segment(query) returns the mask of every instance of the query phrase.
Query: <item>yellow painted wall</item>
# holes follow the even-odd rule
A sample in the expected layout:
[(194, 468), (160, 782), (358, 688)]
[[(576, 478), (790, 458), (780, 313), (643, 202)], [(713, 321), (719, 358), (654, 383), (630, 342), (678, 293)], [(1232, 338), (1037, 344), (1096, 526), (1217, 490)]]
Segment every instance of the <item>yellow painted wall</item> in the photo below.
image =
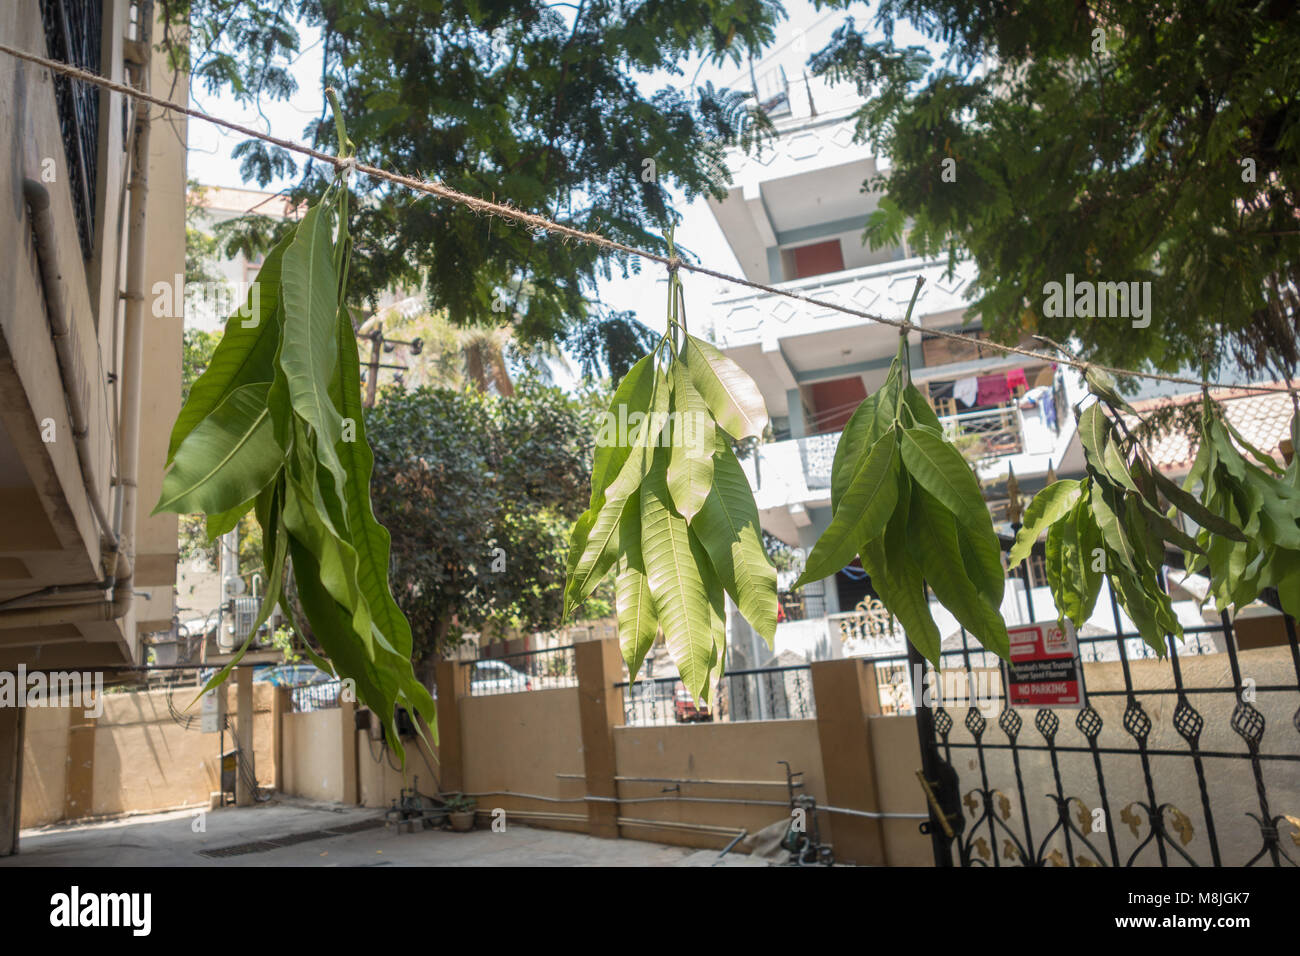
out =
[[(777, 802), (777, 806), (687, 803), (623, 803), (620, 812), (624, 817), (711, 825), (754, 832), (777, 821), (789, 819), (784, 769), (776, 761), (787, 760), (794, 771), (804, 771), (805, 791), (825, 803), (825, 784), (815, 719), (723, 723), (706, 723), (648, 727), (620, 727), (615, 730), (615, 748), (619, 776), (779, 782), (779, 786), (693, 784), (682, 786), (682, 796), (719, 798), (726, 797)], [(679, 830), (622, 827), (622, 836), (690, 846), (722, 847), (730, 837)], [(660, 792), (672, 783), (619, 782), (619, 796), (628, 798), (666, 796)], [(574, 780), (572, 792), (578, 793), (582, 782)]]
[[(86, 724), (80, 708), (29, 708), (23, 774), (22, 827), (36, 826), (61, 820), (152, 811), (185, 806), (206, 806), (218, 785), (220, 734), (199, 732), (198, 705), (194, 706), (192, 729), (186, 730), (170, 716), (166, 691), (104, 695), (104, 714), (95, 722), (89, 760), (75, 761), (68, 745), (73, 724)], [(256, 778), (263, 787), (270, 786), (275, 771), (271, 747), (271, 685), (254, 684), (254, 757)], [(193, 696), (193, 689), (176, 690), (171, 703), (181, 711)], [(68, 805), (69, 797), (90, 792), (90, 806)], [(227, 687), (228, 707), (234, 713), (234, 687)], [(230, 733), (226, 734), (226, 748), (233, 748)]]
[[(583, 774), (577, 688), (558, 689), (460, 699), (464, 785), (466, 793), (507, 790), (558, 798), (582, 796), (581, 782), (574, 783), (557, 778), (556, 773)], [(478, 798), (479, 809), (495, 809), (516, 810), (583, 815), (581, 823), (541, 817), (522, 818), (527, 822), (567, 829), (585, 830), (586, 805), (582, 802), (551, 803), (512, 796), (486, 796)]]

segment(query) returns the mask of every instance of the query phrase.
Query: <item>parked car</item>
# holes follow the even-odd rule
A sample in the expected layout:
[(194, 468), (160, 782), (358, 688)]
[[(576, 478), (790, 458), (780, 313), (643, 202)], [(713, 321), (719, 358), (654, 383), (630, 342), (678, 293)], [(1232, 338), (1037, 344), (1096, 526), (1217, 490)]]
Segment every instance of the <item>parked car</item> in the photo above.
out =
[(697, 704), (687, 689), (683, 685), (679, 685), (674, 695), (675, 718), (679, 722), (709, 721), (713, 719), (709, 706), (705, 704)]
[(326, 683), (338, 680), (335, 676), (323, 671), (311, 663), (281, 664), (257, 672), (254, 677), (254, 682), (268, 682), (276, 686), (295, 687)]
[(532, 681), (528, 676), (502, 661), (490, 660), (482, 660), (474, 663), (471, 676), (471, 695), (478, 696), (532, 690)]

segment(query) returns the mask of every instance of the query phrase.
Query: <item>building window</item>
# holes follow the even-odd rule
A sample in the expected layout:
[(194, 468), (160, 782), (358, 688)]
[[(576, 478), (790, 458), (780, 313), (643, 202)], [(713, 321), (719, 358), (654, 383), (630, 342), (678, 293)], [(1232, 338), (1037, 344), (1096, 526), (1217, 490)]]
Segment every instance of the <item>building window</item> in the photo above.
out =
[[(84, 257), (89, 258), (93, 250), (97, 181), (99, 106), (99, 90), (93, 84), (76, 82), (62, 75), (54, 77), (54, 87), (76, 223)], [(94, 72), (100, 72), (101, 61), (102, 0), (39, 0), (48, 54), (53, 59)]]
[(828, 241), (782, 250), (782, 264), (786, 280), (797, 279), (841, 271), (845, 269), (840, 239)]

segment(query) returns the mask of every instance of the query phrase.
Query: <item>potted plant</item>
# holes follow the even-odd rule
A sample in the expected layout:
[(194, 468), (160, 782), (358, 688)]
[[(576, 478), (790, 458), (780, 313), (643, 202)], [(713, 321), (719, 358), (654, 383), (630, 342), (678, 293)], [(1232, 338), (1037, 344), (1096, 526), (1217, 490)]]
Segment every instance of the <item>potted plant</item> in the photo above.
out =
[(475, 814), (476, 800), (461, 793), (456, 793), (448, 796), (445, 801), (445, 806), (448, 813), (448, 819), (453, 830), (457, 832), (467, 832), (474, 829), (476, 813)]

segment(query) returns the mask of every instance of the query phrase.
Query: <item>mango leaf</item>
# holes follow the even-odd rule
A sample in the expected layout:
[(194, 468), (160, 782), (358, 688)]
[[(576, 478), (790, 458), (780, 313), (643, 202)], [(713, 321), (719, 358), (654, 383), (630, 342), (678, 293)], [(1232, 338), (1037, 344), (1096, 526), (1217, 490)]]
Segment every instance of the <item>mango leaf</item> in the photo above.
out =
[(748, 374), (737, 364), (706, 341), (687, 334), (680, 358), (686, 363), (690, 378), (719, 425), (736, 439), (761, 437), (768, 423), (766, 407), (758, 388)]
[(677, 509), (689, 523), (694, 520), (709, 493), (713, 480), (714, 424), (703, 399), (691, 383), (684, 366), (679, 362), (672, 366), (671, 445), (667, 476), (670, 493)]
[(997, 536), (973, 531), (965, 525), (958, 523), (956, 529), (960, 550), (967, 572), (978, 591), (993, 607), (1000, 607), (1005, 593), (1006, 571), (1002, 562), (1001, 542)]
[(1137, 574), (1138, 560), (1116, 510), (1117, 504), (1104, 485), (1095, 481), (1090, 483), (1090, 504), (1105, 545), (1110, 553), (1116, 555), (1130, 572)]
[(235, 528), (253, 505), (256, 498), (256, 496), (225, 512), (207, 515), (205, 522), (205, 534), (209, 543), (224, 535)]
[(1017, 533), (1014, 545), (1009, 556), (1010, 567), (1015, 568), (1030, 554), (1033, 546), (1046, 528), (1062, 518), (1073, 509), (1081, 494), (1080, 481), (1065, 479), (1053, 483), (1035, 495), (1025, 511), (1022, 525)]
[(642, 558), (655, 612), (683, 683), (695, 699), (704, 699), (716, 659), (712, 630), (712, 609), (692, 547), (687, 523), (673, 508), (667, 485), (667, 453), (662, 447), (657, 452), (642, 484), (640, 496)]
[(222, 336), (206, 369), (192, 385), (186, 402), (178, 414), (170, 436), (166, 465), (170, 466), (179, 447), (192, 430), (214, 410), (235, 389), (248, 384), (271, 381), (274, 369), (273, 362), (280, 337), (279, 299), (281, 259), (297, 230), (294, 225), (268, 253), (251, 287), (244, 306), (228, 319)]
[(902, 397), (902, 402), (912, 415), (918, 427), (926, 428), (938, 436), (942, 436), (943, 432), (942, 425), (937, 415), (929, 403), (914, 385), (909, 383), (903, 388)]
[[(937, 670), (941, 667), (941, 636), (930, 612), (921, 569), (911, 557), (907, 529), (910, 510), (908, 499), (901, 490), (897, 493), (898, 505), (883, 535), (875, 540), (864, 543), (861, 552), (863, 567), (870, 576), (873, 588), (883, 603), (903, 627), (907, 638)], [(912, 484), (902, 475), (899, 480), (907, 488)]]
[(345, 477), (335, 449), (341, 438), (342, 420), (329, 392), (339, 359), (337, 329), (339, 306), (337, 299), (338, 275), (333, 260), (334, 251), (328, 221), (320, 204), (309, 209), (297, 228), (294, 239), (285, 252), (282, 265), (283, 339), (278, 362), (284, 373), (293, 410), (310, 426), (319, 438), (317, 453), (336, 478), (336, 488), (345, 485)]
[(1157, 467), (1149, 472), (1156, 486), (1169, 502), (1198, 525), (1214, 533), (1223, 535), (1237, 541), (1244, 541), (1245, 537), (1241, 530), (1207, 508), (1194, 496), (1164, 475)]
[(606, 417), (598, 434), (593, 458), (592, 489), (589, 508), (598, 512), (603, 503), (605, 489), (620, 472), (630, 453), (633, 439), (628, 420), (633, 413), (644, 414), (650, 410), (655, 382), (654, 356), (648, 353), (632, 367), (615, 391)]
[(993, 535), (992, 520), (975, 475), (962, 455), (956, 448), (926, 429), (913, 428), (903, 430), (901, 446), (902, 460), (906, 469), (917, 483), (941, 502), (963, 524), (976, 533)]
[(162, 512), (220, 514), (239, 507), (258, 494), (275, 476), (283, 464), (283, 455), (273, 436), (267, 405), (268, 383), (255, 383), (237, 388), (186, 436), (177, 452), (171, 469), (164, 478), (159, 501), (152, 513)]
[(732, 597), (741, 613), (769, 645), (773, 646), (777, 620), (777, 575), (770, 563), (763, 545), (760, 520), (749, 483), (728, 442), (721, 436), (715, 436), (713, 487), (691, 526), (706, 551), (721, 584)]
[(993, 606), (983, 598), (966, 573), (957, 534), (956, 518), (939, 501), (922, 488), (914, 487), (911, 492), (909, 509), (909, 524), (914, 533), (909, 536), (920, 570), (935, 596), (980, 643), (984, 648), (1006, 659), (1009, 653), (1009, 637), (999, 608)]
[(1065, 519), (1074, 521), (1078, 550), (1078, 558), (1075, 570), (1081, 600), (1078, 607), (1079, 617), (1074, 619), (1077, 628), (1081, 629), (1095, 609), (1103, 577), (1103, 570), (1096, 568), (1096, 558), (1101, 557), (1104, 565), (1104, 549), (1100, 530), (1085, 500), (1077, 504), (1071, 517)]
[(658, 623), (646, 576), (640, 566), (640, 556), (627, 555), (621, 559), (615, 582), (618, 628), (621, 651), (628, 668), (630, 682), (635, 683), (645, 657), (657, 637)]
[(894, 428), (883, 433), (869, 452), (855, 475), (829, 525), (815, 545), (805, 564), (805, 569), (793, 587), (798, 588), (836, 573), (851, 561), (863, 542), (873, 540), (883, 533), (897, 502), (899, 457)]
[(364, 412), (361, 400), (358, 349), (349, 311), (345, 308), (339, 310), (337, 326), (341, 412), (346, 427), (336, 450), (346, 479), (342, 491), (352, 543), (357, 555), (357, 582), (371, 610), (373, 622), (400, 656), (409, 658), (414, 649), (410, 623), (392, 595), (389, 579), (391, 536), (375, 517), (370, 494), (370, 486), (374, 460), (366, 435)]
[(726, 656), (726, 627), (724, 590), (697, 535), (692, 529), (689, 533), (691, 548), (709, 604), (709, 630), (713, 647), (713, 652), (710, 664), (710, 678), (706, 683), (700, 698), (706, 704), (716, 700), (716, 688), (724, 672)]

